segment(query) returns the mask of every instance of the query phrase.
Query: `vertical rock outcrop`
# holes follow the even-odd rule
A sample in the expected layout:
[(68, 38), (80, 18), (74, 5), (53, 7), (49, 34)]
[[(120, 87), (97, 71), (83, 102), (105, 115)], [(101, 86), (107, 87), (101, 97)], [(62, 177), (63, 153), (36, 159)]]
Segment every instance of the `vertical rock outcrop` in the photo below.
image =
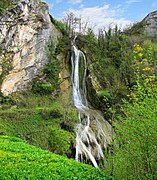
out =
[(60, 34), (53, 24), (51, 23), (48, 10), (48, 6), (44, 3), (39, 2), (39, 0), (13, 0), (14, 4), (12, 9), (8, 10), (3, 16), (0, 16), (0, 43), (3, 49), (2, 54), (0, 58), (0, 69), (3, 74), (3, 63), (6, 63), (6, 56), (7, 58), (7, 63), (9, 60), (9, 70), (7, 74), (3, 77), (1, 87), (1, 91), (4, 95), (8, 95), (12, 93), (23, 89), (27, 87), (29, 83), (34, 78), (40, 74), (44, 65), (47, 63), (46, 51), (45, 49), (51, 37), (56, 45)]
[(157, 35), (157, 11), (155, 11), (150, 13), (143, 19), (145, 20), (143, 20), (145, 25), (144, 28), (147, 36), (150, 37), (154, 38), (155, 37), (156, 39)]

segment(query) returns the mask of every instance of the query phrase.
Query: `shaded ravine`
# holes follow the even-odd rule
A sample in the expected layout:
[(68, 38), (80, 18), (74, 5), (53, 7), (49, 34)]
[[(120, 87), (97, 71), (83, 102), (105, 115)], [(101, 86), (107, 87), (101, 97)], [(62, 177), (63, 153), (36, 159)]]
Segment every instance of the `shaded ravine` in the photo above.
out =
[[(72, 78), (73, 96), (74, 104), (78, 111), (78, 114), (79, 122), (76, 127), (76, 155), (75, 157), (76, 161), (88, 162), (91, 161), (94, 167), (98, 167), (98, 162), (100, 162), (100, 160), (104, 159), (103, 149), (107, 147), (107, 145), (111, 143), (112, 137), (112, 128), (110, 124), (105, 120), (99, 111), (93, 109), (93, 108), (89, 107), (86, 95), (86, 75), (87, 69), (86, 58), (83, 52), (79, 50), (76, 46), (74, 41), (72, 46), (73, 50), (71, 58), (72, 68)], [(80, 68), (84, 68), (82, 77), (80, 77), (80, 70), (79, 72), (80, 60), (82, 57), (84, 66)]]

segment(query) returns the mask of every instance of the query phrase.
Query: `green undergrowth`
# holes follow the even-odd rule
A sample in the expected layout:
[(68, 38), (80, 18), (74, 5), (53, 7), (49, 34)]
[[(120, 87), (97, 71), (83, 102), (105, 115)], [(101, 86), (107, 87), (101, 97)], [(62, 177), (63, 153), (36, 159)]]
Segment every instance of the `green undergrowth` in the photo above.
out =
[(75, 140), (75, 136), (74, 129), (76, 122), (76, 113), (74, 109), (70, 109), (69, 113), (64, 111), (66, 110), (62, 107), (62, 103), (59, 100), (51, 98), (53, 97), (49, 95), (38, 96), (27, 92), (22, 94), (17, 94), (11, 97), (7, 97), (7, 99), (3, 98), (1, 105), (0, 114), (0, 135), (14, 136), (23, 139), (26, 143), (54, 152), (54, 153), (66, 156), (71, 157), (73, 153), (71, 149), (71, 144), (73, 144)]
[(39, 180), (37, 179), (49, 180), (76, 179), (97, 179), (101, 180), (110, 179), (110, 178), (106, 176), (105, 172), (98, 169), (93, 168), (92, 166), (79, 163), (73, 160), (68, 159), (64, 157), (56, 155), (47, 151), (39, 149), (37, 147), (25, 144), (22, 140), (18, 138), (5, 136), (1, 136), (0, 139), (0, 180), (9, 180), (13, 179), (22, 180), (26, 179), (31, 180)]

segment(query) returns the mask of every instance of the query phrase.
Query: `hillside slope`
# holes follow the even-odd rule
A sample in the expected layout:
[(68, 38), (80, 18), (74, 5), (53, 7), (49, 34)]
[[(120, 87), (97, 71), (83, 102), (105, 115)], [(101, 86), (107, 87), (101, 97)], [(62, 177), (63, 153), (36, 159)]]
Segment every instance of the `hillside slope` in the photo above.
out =
[(22, 140), (17, 138), (5, 136), (1, 136), (0, 139), (0, 165), (1, 163), (0, 172), (0, 179), (3, 180), (18, 179), (22, 180), (23, 179), (29, 179), (33, 180), (40, 179), (48, 180), (53, 179), (57, 180), (60, 179), (96, 179), (109, 179), (105, 174), (104, 172), (94, 168), (91, 166), (75, 162), (77, 161), (67, 159), (67, 158), (53, 154), (47, 151), (42, 150), (33, 146), (25, 144)]

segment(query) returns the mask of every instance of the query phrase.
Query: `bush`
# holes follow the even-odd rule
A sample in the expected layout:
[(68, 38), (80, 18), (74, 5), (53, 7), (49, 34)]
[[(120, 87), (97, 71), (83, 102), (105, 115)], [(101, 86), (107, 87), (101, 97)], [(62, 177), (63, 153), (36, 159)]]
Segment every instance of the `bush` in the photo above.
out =
[(116, 135), (115, 144), (115, 148), (112, 153), (111, 159), (109, 161), (108, 167), (116, 179), (141, 179), (145, 180), (148, 179), (152, 179), (152, 180), (157, 178), (156, 169), (156, 165), (157, 159), (156, 155), (157, 149), (156, 145), (157, 139), (157, 131), (156, 110), (157, 108), (156, 103), (156, 99), (145, 98), (143, 102), (137, 103), (132, 104), (134, 105), (128, 105), (125, 112), (128, 116), (125, 118), (120, 117), (120, 120), (114, 123)]
[(59, 111), (59, 110), (45, 109), (43, 109), (40, 111), (42, 118), (46, 119), (53, 118), (63, 118), (63, 116)]
[(64, 130), (60, 129), (60, 127), (49, 127), (49, 135), (48, 139), (49, 145), (50, 150), (55, 153), (58, 154), (62, 155), (69, 154), (70, 148), (71, 137), (70, 133)]
[(0, 91), (0, 104), (8, 104), (6, 105), (10, 104), (10, 106), (13, 102), (10, 96), (3, 96), (3, 95)]
[(54, 90), (55, 90), (54, 85), (53, 85), (49, 83), (43, 83), (39, 81), (34, 83), (33, 82), (32, 88), (32, 92), (36, 94), (44, 95), (48, 94), (46, 95), (52, 94)]
[(43, 71), (46, 76), (47, 81), (54, 85), (54, 87), (58, 88), (57, 87), (57, 86), (59, 83), (58, 84), (59, 80), (60, 65), (60, 64), (59, 60), (55, 59), (53, 60), (46, 65), (45, 66)]
[(46, 85), (47, 87), (49, 83), (49, 87), (51, 84), (51, 90), (55, 91), (56, 90), (58, 89), (59, 83), (59, 74), (61, 70), (61, 62), (56, 58), (56, 54), (55, 53), (56, 49), (55, 45), (53, 41), (53, 39), (51, 39), (48, 46), (46, 48), (46, 52), (48, 60), (48, 62), (44, 67), (43, 72), (45, 77), (44, 78), (48, 84)]

